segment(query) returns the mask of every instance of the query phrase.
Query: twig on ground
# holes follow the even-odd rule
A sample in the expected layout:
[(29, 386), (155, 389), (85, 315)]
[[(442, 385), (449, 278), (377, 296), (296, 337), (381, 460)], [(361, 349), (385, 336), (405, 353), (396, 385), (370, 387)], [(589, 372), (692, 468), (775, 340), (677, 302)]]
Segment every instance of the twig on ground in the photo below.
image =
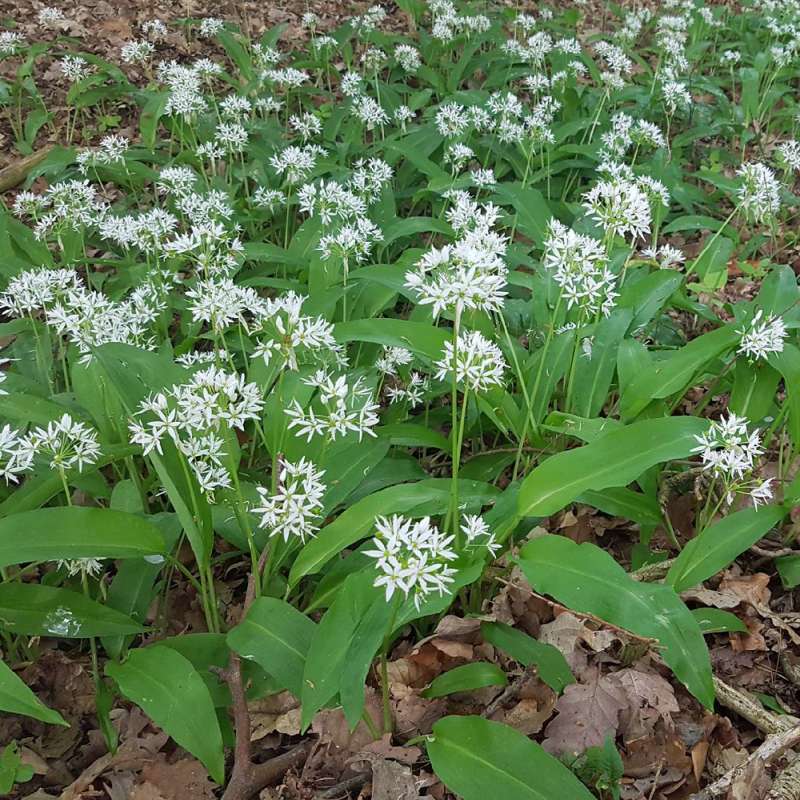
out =
[(314, 796), (314, 800), (333, 800), (336, 798), (342, 798), (349, 797), (352, 791), (360, 790), (371, 778), (371, 772), (364, 772), (357, 774), (326, 789), (317, 792)]
[(719, 703), (748, 721), (762, 732), (768, 735), (778, 734), (795, 728), (800, 722), (797, 718), (788, 715), (778, 716), (768, 711), (756, 700), (727, 684), (718, 678), (714, 676), (714, 686), (716, 694), (716, 698)]
[(690, 800), (710, 800), (726, 792), (737, 778), (759, 761), (765, 766), (775, 760), (788, 750), (800, 743), (800, 724), (770, 736), (743, 762), (732, 769), (720, 778), (699, 792), (692, 795)]
[(532, 664), (524, 668), (526, 669), (518, 676), (499, 694), (486, 706), (481, 715), (486, 718), (490, 717), (496, 712), (501, 709), (510, 702), (517, 699), (526, 681), (536, 675), (537, 670), (536, 665)]
[(782, 770), (776, 778), (766, 800), (800, 800), (800, 756), (796, 756), (783, 771)]

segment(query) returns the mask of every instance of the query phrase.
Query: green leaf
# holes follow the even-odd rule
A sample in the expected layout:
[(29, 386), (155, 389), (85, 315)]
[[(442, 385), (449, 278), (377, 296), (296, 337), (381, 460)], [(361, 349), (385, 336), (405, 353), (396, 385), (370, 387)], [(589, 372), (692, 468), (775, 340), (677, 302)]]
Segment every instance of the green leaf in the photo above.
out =
[(465, 800), (484, 800), (501, 797), (505, 800), (554, 800), (562, 798), (573, 800), (593, 800), (593, 795), (563, 764), (521, 733), (506, 725), (474, 716), (450, 716), (437, 721), (433, 727), (433, 735), (427, 739), (427, 750), (435, 773), (450, 790)]
[(156, 645), (132, 651), (124, 663), (109, 662), (106, 666), (106, 673), (115, 680), (124, 696), (141, 707), (150, 718), (179, 744), (202, 762), (217, 783), (222, 784), (224, 780), (224, 757), (222, 737), (213, 702), (204, 681), (188, 659), (169, 647)]
[(643, 637), (656, 639), (661, 647), (660, 654), (676, 676), (704, 706), (713, 708), (714, 692), (709, 654), (697, 622), (672, 588), (666, 585), (642, 583), (633, 580), (613, 558), (601, 549), (590, 543), (579, 545), (563, 536), (545, 535), (530, 542), (522, 549), (519, 563), (527, 579), (537, 591), (549, 594), (568, 607), (591, 614)]
[(140, 129), (143, 145), (149, 149), (153, 149), (155, 145), (158, 126), (159, 122), (165, 111), (169, 96), (169, 92), (151, 92), (147, 94), (147, 100), (140, 116)]
[(394, 319), (383, 318), (379, 319), (359, 320), (335, 324), (334, 335), (338, 342), (363, 341), (390, 346), (403, 347), (429, 360), (435, 360), (441, 357), (445, 343), (450, 338), (445, 330), (433, 326), (426, 323)]
[(746, 626), (736, 615), (724, 610), (713, 608), (698, 608), (691, 611), (701, 630), (704, 635), (720, 632), (739, 632), (746, 633), (748, 630)]
[(243, 658), (257, 662), (264, 669), (299, 698), (302, 693), (306, 657), (317, 627), (313, 621), (285, 601), (269, 597), (261, 597), (254, 602), (244, 619), (227, 634), (227, 644)]
[(548, 516), (560, 510), (588, 490), (598, 491), (611, 487), (625, 486), (638, 478), (645, 471), (656, 464), (688, 456), (697, 445), (695, 438), (708, 427), (707, 421), (691, 417), (673, 417), (638, 421), (619, 430), (611, 432), (586, 446), (562, 452), (548, 458), (531, 472), (522, 483), (519, 496), (519, 511), (522, 516)]
[(143, 517), (115, 510), (74, 506), (70, 507), (47, 508), (15, 514), (0, 520), (0, 567), (27, 562), (66, 559), (97, 558), (121, 559), (164, 554), (164, 542), (157, 528)]
[(302, 729), (307, 728), (317, 711), (330, 701), (338, 692), (340, 678), (347, 666), (346, 657), (358, 626), (370, 607), (380, 595), (372, 586), (372, 574), (362, 572), (348, 576), (333, 602), (320, 621), (307, 654), (301, 695), (302, 709)]
[(45, 706), (24, 682), (10, 669), (6, 663), (0, 660), (0, 710), (7, 713), (24, 715), (46, 723), (65, 726), (70, 726), (58, 712)]
[(494, 192), (496, 201), (503, 204), (509, 204), (513, 206), (516, 217), (517, 228), (537, 245), (541, 244), (547, 236), (548, 225), (553, 214), (551, 209), (541, 192), (517, 182), (504, 182), (497, 185)]
[(687, 544), (674, 561), (666, 577), (666, 581), (678, 593), (701, 583), (728, 566), (743, 552), (762, 538), (767, 532), (780, 523), (787, 512), (783, 507), (771, 505), (758, 509), (746, 508), (732, 514), (709, 526)]
[(788, 555), (774, 560), (783, 584), (785, 588), (790, 589), (800, 585), (800, 556), (794, 555)]
[(735, 325), (731, 324), (717, 329), (698, 337), (666, 358), (658, 360), (638, 374), (622, 394), (620, 406), (621, 417), (629, 419), (635, 417), (654, 399), (662, 399), (678, 392), (682, 392), (704, 366), (733, 346), (738, 339)]
[(480, 627), (484, 639), (526, 667), (536, 664), (538, 676), (556, 692), (561, 693), (566, 686), (576, 681), (562, 653), (554, 646), (540, 642), (527, 634), (508, 625), (497, 622), (484, 622)]
[(99, 636), (143, 633), (143, 628), (124, 614), (103, 605), (80, 594), (66, 589), (37, 584), (8, 583), (0, 585), (0, 628), (16, 634), (65, 638), (86, 638)]
[(459, 692), (470, 691), (490, 686), (507, 686), (507, 677), (501, 668), (489, 662), (472, 662), (452, 669), (440, 675), (432, 681), (428, 688), (421, 692), (421, 696), (429, 699), (436, 698)]

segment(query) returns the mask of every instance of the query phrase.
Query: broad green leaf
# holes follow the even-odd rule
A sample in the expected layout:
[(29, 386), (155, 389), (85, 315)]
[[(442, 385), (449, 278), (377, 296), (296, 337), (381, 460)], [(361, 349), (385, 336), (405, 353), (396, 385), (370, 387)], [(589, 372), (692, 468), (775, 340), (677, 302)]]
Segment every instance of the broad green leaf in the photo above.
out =
[(568, 607), (582, 612), (589, 613), (643, 637), (657, 639), (661, 656), (677, 677), (702, 704), (709, 708), (713, 708), (714, 692), (709, 654), (698, 624), (689, 610), (670, 586), (637, 582), (606, 552), (591, 543), (579, 545), (563, 536), (545, 535), (528, 543), (522, 550), (519, 563), (527, 579), (537, 591), (549, 594)]
[(624, 517), (641, 525), (650, 526), (658, 526), (662, 521), (661, 512), (656, 498), (623, 487), (605, 488), (601, 491), (587, 491), (582, 493), (576, 498), (577, 502), (584, 503), (614, 516)]
[(45, 706), (31, 690), (8, 666), (4, 661), (0, 660), (0, 711), (13, 714), (19, 714), (33, 718), (49, 724), (68, 726), (68, 724), (58, 712)]
[(44, 585), (17, 583), (0, 584), (0, 628), (15, 634), (24, 634), (32, 636), (50, 636), (62, 638), (86, 638), (99, 636), (143, 633), (143, 628), (125, 615), (73, 591)]
[(243, 658), (254, 661), (298, 697), (302, 695), (303, 679), (306, 657), (317, 627), (314, 622), (287, 602), (276, 598), (261, 597), (254, 602), (244, 619), (227, 634), (227, 644)]
[(484, 639), (525, 666), (536, 665), (538, 676), (556, 692), (561, 693), (566, 686), (576, 681), (561, 651), (551, 645), (540, 642), (527, 634), (508, 625), (497, 622), (483, 622), (480, 627)]
[(632, 314), (629, 309), (617, 309), (608, 317), (604, 319), (596, 326), (592, 344), (591, 357), (580, 356), (577, 362), (574, 381), (574, 410), (581, 417), (596, 417), (606, 401), (616, 365), (618, 348), (631, 322)]
[(431, 736), (427, 740), (427, 750), (435, 773), (450, 790), (464, 800), (486, 800), (491, 797), (511, 800), (593, 800), (593, 796), (569, 769), (530, 739), (509, 726), (474, 716), (450, 716), (435, 722)]
[(406, 348), (419, 356), (435, 361), (441, 357), (445, 343), (450, 338), (446, 330), (435, 327), (426, 323), (395, 319), (381, 318), (382, 319), (359, 320), (340, 323), (334, 326), (334, 334), (338, 342), (361, 341)]
[(490, 686), (504, 686), (508, 683), (506, 676), (502, 669), (496, 665), (489, 662), (482, 662), (478, 661), (456, 667), (438, 676), (431, 683), (420, 695), (429, 699), (441, 697), (458, 692), (470, 691)]
[(496, 186), (494, 192), (496, 201), (503, 204), (508, 204), (513, 206), (515, 214), (514, 218), (519, 231), (532, 240), (537, 247), (541, 245), (547, 236), (548, 225), (553, 215), (551, 208), (541, 192), (533, 188), (525, 187), (520, 182), (503, 182)]
[(397, 423), (382, 426), (377, 429), (378, 433), (389, 438), (392, 445), (399, 445), (409, 447), (431, 447), (442, 451), (449, 452), (450, 448), (447, 438), (437, 431), (424, 425), (411, 423)]
[(728, 566), (743, 552), (762, 538), (767, 532), (780, 523), (787, 511), (781, 506), (770, 505), (759, 509), (746, 508), (732, 514), (709, 526), (693, 539), (689, 541), (674, 561), (666, 577), (666, 581), (677, 593), (702, 583)]
[(768, 360), (770, 365), (776, 369), (783, 376), (787, 394), (788, 414), (787, 429), (795, 447), (800, 447), (800, 349), (787, 341), (782, 352), (769, 354)]
[(757, 423), (766, 417), (775, 402), (775, 392), (781, 377), (780, 373), (767, 363), (761, 362), (752, 362), (745, 359), (738, 359), (733, 370), (733, 387), (728, 404), (729, 411), (746, 418), (753, 423)]
[(735, 615), (731, 613), (720, 609), (712, 608), (700, 608), (692, 610), (692, 614), (697, 621), (703, 634), (706, 635), (718, 632), (739, 632), (746, 633), (748, 630), (746, 625)]
[(47, 508), (11, 515), (0, 520), (0, 567), (27, 562), (66, 559), (97, 558), (119, 559), (157, 555), (164, 553), (164, 541), (157, 528), (143, 517), (114, 510), (76, 506)]
[(301, 695), (302, 709), (302, 729), (307, 728), (317, 711), (331, 701), (339, 691), (340, 678), (347, 666), (346, 657), (358, 626), (372, 604), (383, 597), (372, 587), (372, 575), (366, 571), (348, 576), (330, 607), (323, 616), (318, 625), (307, 654)]
[(179, 744), (202, 762), (214, 780), (220, 784), (224, 782), (224, 755), (222, 737), (212, 698), (202, 678), (187, 659), (175, 650), (165, 646), (155, 645), (133, 650), (123, 664), (109, 662), (106, 666), (106, 673), (115, 680), (124, 696), (141, 707), (150, 718)]
[(688, 456), (698, 444), (694, 438), (708, 427), (707, 421), (691, 417), (673, 417), (638, 421), (619, 430), (611, 432), (588, 445), (559, 453), (545, 460), (526, 477), (521, 486), (519, 498), (519, 511), (522, 516), (548, 516), (560, 510), (588, 490), (598, 491), (612, 487), (622, 487), (636, 480), (643, 472), (656, 464)]
[(800, 556), (793, 555), (789, 555), (775, 559), (775, 563), (784, 586), (788, 589), (793, 589), (800, 584)]
[(736, 326), (731, 324), (702, 335), (692, 341), (667, 357), (654, 362), (651, 366), (641, 371), (623, 391), (620, 406), (620, 413), (623, 418), (630, 419), (637, 416), (653, 399), (661, 399), (684, 390), (701, 369), (712, 360), (731, 348), (737, 342), (739, 335), (736, 331)]

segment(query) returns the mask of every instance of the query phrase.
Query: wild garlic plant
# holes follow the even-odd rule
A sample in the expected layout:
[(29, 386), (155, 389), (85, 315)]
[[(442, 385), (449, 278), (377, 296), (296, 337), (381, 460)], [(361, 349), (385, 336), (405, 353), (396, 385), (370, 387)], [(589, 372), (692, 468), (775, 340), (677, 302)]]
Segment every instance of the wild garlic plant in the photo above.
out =
[[(665, 594), (703, 571), (691, 560), (720, 524), (768, 535), (800, 499), (796, 477), (800, 452), (800, 291), (794, 271), (800, 115), (791, 89), (800, 69), (800, 5), (794, 0), (757, 0), (746, 10), (669, 0), (660, 9), (616, 10), (597, 31), (583, 4), (519, 13), (433, 0), (407, 4), (414, 25), (387, 25), (388, 10), (377, 4), (330, 31), (311, 10), (303, 16), (305, 39), (288, 43), (277, 29), (250, 37), (232, 19), (147, 20), (110, 60), (56, 39), (68, 22), (57, 8), (42, 10), (43, 42), (30, 43), (11, 27), (0, 33), (0, 55), (16, 78), (4, 104), (20, 152), (30, 151), (47, 124), (60, 144), (6, 201), (0, 233), (7, 257), (0, 266), (0, 524), (24, 527), (43, 544), (3, 568), (1, 586), (16, 594), (45, 589), (72, 626), (88, 613), (98, 698), (129, 692), (125, 666), (151, 648), (138, 639), (149, 607), (150, 638), (164, 637), (175, 584), (191, 586), (207, 632), (226, 636), (232, 675), (247, 661), (253, 691), (280, 684), (299, 696), (305, 726), (319, 709), (338, 701), (353, 726), (362, 718), (370, 664), (379, 655), (385, 730), (392, 731), (386, 659), (399, 630), (423, 631), (448, 608), (479, 614), (516, 559), (537, 590), (553, 594), (576, 582), (567, 570), (536, 571), (546, 549), (568, 546), (555, 534), (527, 540), (533, 529), (559, 530), (558, 515), (578, 503), (627, 521), (626, 568), (674, 558)], [(665, 649), (664, 661), (700, 702), (708, 703), (707, 649), (690, 614), (694, 650), (683, 662)], [(677, 485), (699, 473), (690, 531), (675, 532), (668, 513)], [(32, 65), (58, 66), (65, 117), (58, 120), (39, 97)], [(14, 628), (0, 620), (11, 656), (34, 658), (46, 622)], [(294, 636), (285, 648), (253, 638), (257, 627)], [(182, 35), (198, 55), (177, 60), (166, 42)], [(201, 755), (216, 781), (224, 780), (221, 735), (215, 760)], [(124, 137), (103, 122), (135, 107)], [(88, 606), (72, 607), (78, 581)], [(651, 619), (671, 616), (653, 605)]]

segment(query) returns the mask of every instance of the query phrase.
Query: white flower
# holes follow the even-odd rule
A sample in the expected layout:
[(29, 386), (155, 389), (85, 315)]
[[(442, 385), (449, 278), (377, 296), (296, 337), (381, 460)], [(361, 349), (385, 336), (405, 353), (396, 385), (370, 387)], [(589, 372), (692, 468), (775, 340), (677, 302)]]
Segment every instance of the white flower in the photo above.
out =
[(103, 560), (95, 558), (84, 558), (73, 560), (57, 560), (57, 567), (65, 569), (69, 577), (73, 577), (83, 573), (90, 577), (95, 578), (99, 577), (103, 570)]
[(738, 192), (739, 204), (746, 217), (757, 223), (770, 220), (780, 210), (780, 185), (771, 169), (765, 165), (757, 162), (744, 163), (735, 173), (743, 180)]
[(443, 381), (450, 375), (454, 374), (458, 384), (465, 385), (474, 392), (483, 392), (496, 385), (502, 386), (507, 365), (501, 350), (476, 330), (458, 335), (455, 348), (452, 341), (445, 341), (443, 357), (433, 365), (438, 369), (434, 377)]
[(208, 38), (212, 37), (224, 30), (224, 21), (220, 19), (211, 17), (207, 17), (202, 20), (200, 24), (199, 33), (200, 36)]
[(379, 372), (389, 375), (396, 375), (398, 367), (410, 364), (413, 359), (413, 355), (407, 348), (393, 346), (389, 347), (384, 347), (382, 356), (378, 358), (375, 365)]
[(15, 31), (2, 31), (0, 34), (0, 56), (7, 56), (14, 55), (25, 47), (26, 42), (23, 36), (19, 33)]
[(690, 107), (692, 103), (692, 98), (685, 84), (678, 81), (670, 80), (664, 82), (662, 86), (662, 97), (669, 113), (674, 114), (680, 108), (684, 109)]
[(66, 21), (66, 19), (63, 13), (60, 9), (53, 7), (44, 7), (39, 10), (37, 17), (38, 23), (47, 28), (56, 28)]
[(19, 475), (29, 470), (33, 463), (34, 452), (30, 447), (26, 447), (23, 437), (19, 431), (12, 429), (7, 423), (0, 431), (0, 474), (7, 483), (19, 481)]
[(583, 196), (583, 205), (594, 219), (599, 224), (610, 234), (622, 236), (628, 235), (634, 239), (649, 233), (651, 216), (650, 207), (647, 195), (636, 183), (624, 180), (600, 181)]
[(421, 65), (421, 61), (419, 51), (413, 46), (406, 44), (398, 44), (395, 49), (394, 54), (396, 60), (403, 70), (409, 73), (413, 73), (417, 71)]
[(494, 556), (501, 546), (495, 539), (494, 535), (490, 530), (484, 519), (478, 515), (470, 515), (466, 514), (462, 516), (461, 530), (466, 538), (467, 546), (472, 548), (483, 546)]
[(120, 53), (122, 61), (129, 64), (136, 63), (145, 63), (151, 58), (155, 50), (154, 46), (151, 42), (144, 40), (139, 41), (133, 41), (125, 43), (122, 47)]
[(361, 377), (349, 383), (346, 376), (342, 375), (335, 377), (328, 371), (320, 369), (303, 382), (318, 389), (317, 399), (322, 408), (317, 412), (313, 406), (305, 409), (295, 399), (285, 413), (292, 419), (287, 428), (296, 430), (296, 435), (310, 441), (314, 436), (321, 435), (333, 442), (338, 436), (345, 436), (350, 432), (356, 432), (360, 441), (365, 434), (373, 437), (377, 436), (373, 429), (380, 422), (377, 413), (379, 407), (374, 401), (372, 390), (367, 387)]
[(788, 169), (796, 171), (800, 171), (800, 142), (794, 140), (790, 140), (780, 144), (778, 148), (779, 158), (783, 165)]
[(454, 581), (455, 570), (447, 564), (457, 558), (452, 548), (453, 536), (443, 536), (428, 517), (414, 521), (399, 515), (389, 517), (377, 517), (375, 521), (375, 533), (372, 543), (373, 549), (365, 551), (365, 555), (375, 559), (378, 575), (373, 584), (377, 589), (383, 586), (387, 603), (398, 591), (407, 597), (412, 596), (417, 610), (426, 598), (435, 592), (442, 596), (450, 591), (449, 587)]
[(65, 55), (59, 63), (60, 70), (65, 77), (72, 82), (78, 82), (84, 79), (92, 72), (92, 68), (85, 59), (79, 56)]
[(269, 531), (270, 536), (282, 535), (285, 542), (294, 536), (302, 542), (313, 536), (318, 528), (317, 521), (323, 509), (322, 501), (326, 488), (325, 484), (321, 481), (325, 471), (318, 470), (312, 462), (302, 458), (297, 463), (281, 462), (276, 493), (271, 496), (268, 490), (262, 487), (256, 487), (262, 502), (261, 506), (252, 509), (252, 513), (261, 514), (260, 527)]
[(48, 423), (47, 428), (37, 427), (21, 440), (20, 445), (24, 458), (30, 458), (39, 454), (49, 457), (51, 469), (66, 470), (77, 467), (80, 472), (85, 465), (92, 465), (99, 459), (100, 447), (96, 431), (84, 423), (75, 420), (66, 412), (59, 420)]
[(589, 236), (578, 234), (553, 218), (550, 224), (544, 246), (543, 267), (550, 271), (555, 281), (561, 288), (569, 308), (578, 305), (589, 317), (601, 311), (606, 316), (612, 311), (616, 297), (616, 275), (609, 269), (606, 252), (601, 242)]
[(740, 345), (737, 352), (748, 356), (754, 359), (766, 359), (770, 353), (781, 353), (784, 348), (784, 342), (788, 334), (783, 320), (779, 317), (771, 316), (762, 320), (763, 312), (759, 309), (748, 325), (737, 332), (740, 336)]

